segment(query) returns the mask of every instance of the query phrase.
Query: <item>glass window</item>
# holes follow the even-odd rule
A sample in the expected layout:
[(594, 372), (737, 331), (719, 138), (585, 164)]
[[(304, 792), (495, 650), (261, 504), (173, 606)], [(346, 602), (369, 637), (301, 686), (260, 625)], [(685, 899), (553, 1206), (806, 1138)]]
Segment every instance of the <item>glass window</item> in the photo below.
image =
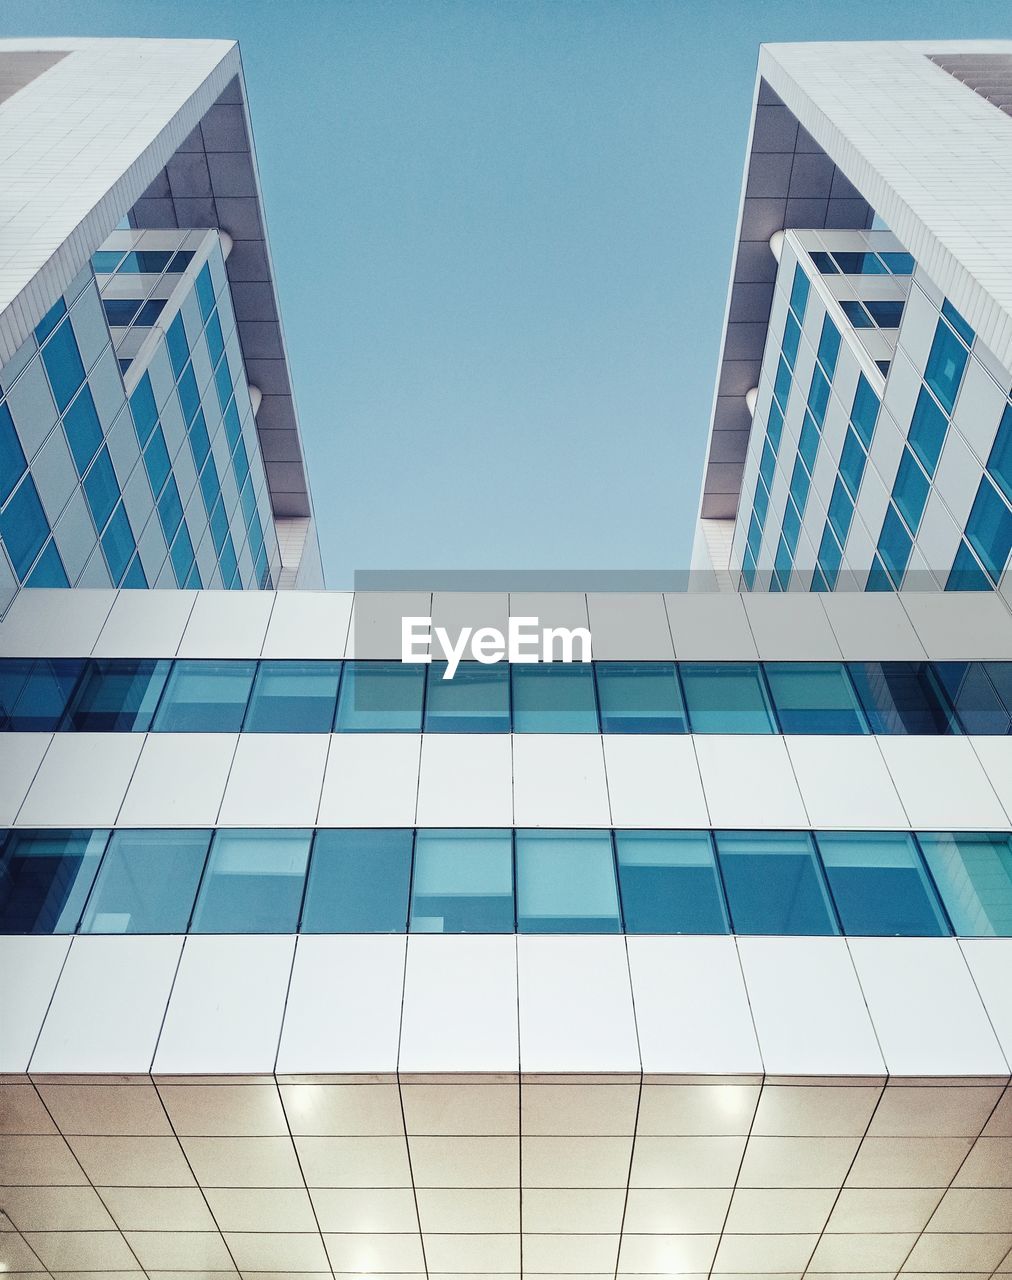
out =
[(790, 306), (799, 320), (803, 322), (810, 289), (810, 282), (799, 264), (795, 269), (790, 300)]
[(352, 661), (345, 664), (339, 699), (335, 729), (339, 732), (419, 732), (421, 728), (425, 670), (424, 664), (404, 664), (397, 662)]
[(782, 345), (783, 354), (789, 365), (793, 369), (798, 351), (801, 331), (798, 322), (792, 313), (788, 312)]
[(301, 927), (303, 933), (394, 933), (406, 931), (413, 834), (410, 829), (360, 830), (318, 830), (314, 841)]
[(808, 406), (816, 423), (821, 427), (823, 425), (826, 411), (829, 402), (830, 388), (828, 380), (818, 365), (813, 372), (808, 398)]
[(145, 732), (149, 729), (171, 665), (169, 661), (142, 659), (96, 659), (86, 664), (83, 676), (70, 704), (63, 727), (76, 731), (99, 732)]
[(1010, 688), (1009, 669), (1012, 665), (1006, 663), (957, 662), (940, 662), (932, 664), (932, 669), (945, 693), (954, 705), (963, 729), (969, 734), (1004, 735), (1012, 732), (1012, 692)]
[(856, 499), (863, 476), (866, 460), (866, 455), (859, 441), (856, 431), (850, 426), (847, 433), (839, 464), (839, 473), (847, 487), (852, 497)]
[(183, 508), (174, 476), (170, 475), (158, 500), (157, 505), (160, 523), (167, 543), (171, 543), (183, 519)]
[(101, 538), (103, 548), (113, 582), (119, 585), (136, 548), (132, 532), (123, 502), (120, 500)]
[(224, 345), (221, 327), (217, 314), (213, 313), (206, 326), (205, 335), (212, 366), (217, 364), (224, 350)]
[(908, 833), (839, 832), (818, 834), (816, 838), (831, 891), (844, 932), (853, 936), (940, 936), (949, 934), (949, 928), (939, 907), (913, 840)]
[(760, 668), (758, 663), (681, 663), (680, 670), (691, 730), (696, 733), (776, 733), (776, 728), (771, 707)]
[(597, 683), (602, 731), (608, 733), (684, 733), (688, 731), (686, 714), (674, 663), (661, 662), (608, 662), (596, 664)]
[(835, 482), (828, 510), (828, 520), (841, 545), (845, 544), (849, 531), (853, 514), (853, 502), (839, 476)]
[[(796, 513), (804, 511), (809, 493), (810, 485), (810, 477), (800, 456), (795, 461), (792, 473), (790, 486), (791, 510), (797, 523), (792, 536), (792, 540), (796, 544), (797, 534), (800, 528), (800, 521)], [(785, 511), (785, 527), (789, 518)]]
[(183, 273), (195, 255), (192, 251), (180, 250), (175, 252), (167, 269), (171, 273)]
[(627, 932), (665, 934), (724, 934), (729, 930), (716, 868), (710, 833), (705, 831), (620, 831), (615, 834), (623, 913)]
[(475, 662), (461, 662), (451, 680), (442, 678), (448, 664), (434, 661), (428, 668), (424, 728), (426, 732), (467, 733), (502, 733), (510, 731), (509, 680), (509, 665), (503, 662), (488, 665)]
[(516, 834), (518, 926), (522, 933), (618, 933), (621, 927), (611, 833), (606, 831), (519, 830)]
[(153, 326), (166, 304), (164, 299), (152, 299), (145, 302), (140, 309), (135, 322), (138, 326), (145, 327)]
[(157, 498), (161, 491), (171, 471), (171, 466), (161, 427), (157, 426), (144, 453), (144, 461), (153, 495)]
[(820, 436), (819, 429), (809, 411), (806, 409), (798, 447), (798, 451), (808, 470), (809, 474), (813, 474), (816, 455), (818, 451)]
[(842, 273), (849, 275), (878, 274), (886, 274), (885, 267), (875, 254), (870, 252), (844, 252), (834, 251), (833, 255)]
[(993, 583), (966, 542), (961, 540), (954, 555), (952, 567), (945, 583), (945, 591), (977, 591), (992, 590)]
[(863, 734), (869, 731), (843, 663), (772, 662), (765, 664), (765, 672), (782, 732), (808, 734)]
[(569, 665), (549, 664), (515, 665), (511, 666), (514, 726), (514, 732), (559, 733), (597, 733), (599, 725), (592, 666), (588, 663), (574, 663)]
[(771, 489), (775, 470), (776, 454), (771, 441), (767, 438), (763, 447), (760, 464), (760, 476), (767, 490)]
[[(762, 540), (763, 525), (757, 512), (753, 512), (750, 522), (747, 540), (747, 548), (754, 558), (758, 558), (760, 548)], [(760, 487), (757, 484), (757, 495)]]
[(205, 262), (201, 268), (196, 281), (196, 291), (203, 319), (205, 323), (214, 310), (215, 304), (213, 285), (211, 279), (209, 265)]
[(0, 849), (0, 934), (59, 934), (75, 932), (109, 833), (105, 831), (25, 831), (10, 831)]
[(32, 588), (67, 588), (70, 584), (54, 540), (49, 540), (26, 580), (25, 585)]
[(1012, 503), (1012, 404), (1004, 409), (987, 462), (987, 470), (1006, 498)]
[(783, 535), (792, 555), (796, 546), (801, 524), (801, 518), (798, 510), (795, 506), (793, 500), (789, 497), (785, 507), (782, 529)]
[(442, 830), (416, 832), (411, 897), (410, 928), (413, 932), (444, 933), (512, 933), (514, 927), (512, 833), (508, 831), (463, 831)]
[(146, 444), (157, 423), (157, 412), (149, 376), (146, 372), (141, 378), (130, 398), (130, 407), (137, 437), (142, 450)]
[(46, 732), (58, 729), (68, 701), (85, 664), (80, 659), (5, 659), (0, 662), (0, 729), (11, 731), (27, 731)]
[(769, 496), (764, 484), (758, 479), (756, 487), (753, 509), (754, 518), (760, 526), (765, 520), (768, 508)]
[(878, 255), (892, 274), (901, 275), (909, 275), (913, 273), (915, 265), (914, 258), (907, 252), (883, 252)]
[(869, 448), (873, 436), (880, 404), (878, 398), (862, 373), (859, 377), (851, 412), (851, 421), (866, 448)]
[(821, 251), (815, 251), (810, 254), (814, 265), (821, 274), (837, 274), (839, 270), (829, 253)]
[(975, 335), (973, 329), (948, 299), (944, 299), (942, 305), (941, 312), (968, 346), (972, 345)]
[(50, 533), (49, 524), (41, 504), (34, 481), (29, 473), (24, 478), (0, 515), (0, 533), (18, 578), (24, 580)]
[(92, 255), (92, 265), (96, 274), (113, 274), (124, 255), (122, 250), (116, 251), (98, 251)]
[(227, 356), (223, 356), (214, 372), (214, 378), (220, 407), (224, 414), (232, 393), (232, 381)]
[(874, 327), (874, 323), (859, 301), (849, 300), (843, 300), (839, 304), (854, 329), (865, 329)]
[(57, 406), (61, 413), (65, 410), (84, 381), (85, 373), (70, 321), (65, 319), (42, 348), (42, 357)]
[(943, 407), (950, 415), (953, 410), (960, 382), (968, 357), (967, 350), (957, 338), (948, 325), (940, 321), (937, 326), (926, 365), (924, 379), (927, 385), (935, 393)]
[(838, 575), (842, 560), (842, 551), (828, 522), (825, 526), (818, 553), (818, 564), (822, 572), (827, 589), (833, 589)]
[(885, 516), (878, 544), (877, 551), (888, 572), (893, 583), (898, 587), (906, 570), (912, 547), (912, 541), (895, 508), (890, 505)]
[(996, 586), (1006, 566), (1012, 545), (1012, 511), (985, 475), (981, 480), (976, 497), (967, 520), (965, 535)]
[(177, 391), (185, 422), (189, 424), (200, 408), (200, 397), (191, 363), (186, 365), (177, 385)]
[(910, 529), (917, 531), (926, 503), (929, 487), (929, 481), (915, 459), (909, 448), (904, 448), (893, 487), (892, 496), (897, 507)]
[(782, 589), (787, 591), (793, 564), (792, 552), (783, 535), (781, 535), (774, 560), (775, 573)]
[(194, 732), (238, 732), (241, 728), (257, 663), (250, 661), (226, 661), (187, 659), (175, 661), (152, 726), (155, 731)]
[(135, 251), (126, 254), (118, 270), (125, 273), (160, 274), (167, 266), (172, 256), (172, 251)]
[(888, 592), (893, 590), (893, 584), (882, 563), (876, 554), (867, 576), (865, 587), (866, 591)]
[(99, 532), (104, 528), (120, 496), (119, 486), (107, 448), (103, 447), (83, 481), (83, 486), (96, 527)]
[(170, 549), (170, 557), (174, 573), (179, 587), (191, 585), (189, 580), (194, 564), (194, 555), (192, 545), (187, 528), (184, 522), (180, 527), (177, 535)]
[(903, 301), (885, 300), (866, 300), (865, 305), (875, 323), (879, 328), (890, 329), (899, 327), (902, 319), (904, 305)]
[(79, 474), (84, 474), (102, 443), (103, 434), (90, 389), (86, 384), (64, 416), (64, 428), (69, 446)]
[(0, 506), (7, 498), (28, 466), (7, 405), (3, 402), (0, 406)]
[(312, 832), (295, 830), (219, 830), (215, 834), (193, 916), (192, 931), (199, 933), (293, 933), (297, 930)]
[(84, 914), (80, 931), (87, 933), (121, 934), (186, 933), (211, 836), (209, 830), (118, 830), (112, 836)]
[(939, 735), (959, 732), (952, 709), (932, 667), (928, 663), (908, 662), (853, 662), (848, 668), (873, 734)]
[(927, 391), (922, 387), (917, 399), (908, 434), (908, 442), (930, 477), (934, 472), (948, 428), (947, 419)]
[(834, 374), (839, 352), (841, 340), (839, 332), (827, 314), (824, 319), (817, 353), (819, 361), (826, 373), (827, 377), (831, 380)]
[(107, 322), (110, 327), (128, 327), (133, 321), (141, 307), (141, 299), (103, 298), (103, 307)]
[(122, 579), (121, 586), (130, 589), (147, 589), (149, 584), (138, 556), (135, 556)]
[(210, 453), (210, 444), (205, 419), (202, 411), (198, 411), (189, 427), (189, 438), (196, 469), (199, 473)]
[(957, 935), (1012, 937), (1012, 837), (1005, 833), (918, 833), (917, 838)]
[(733, 931), (739, 935), (825, 935), (839, 932), (818, 864), (810, 834), (803, 832), (720, 832), (716, 834), (719, 865), (728, 899)]
[(166, 340), (174, 375), (178, 379), (182, 373), (189, 359), (189, 347), (181, 314), (177, 314), (168, 327)]
[(782, 411), (775, 401), (771, 401), (767, 419), (767, 437), (772, 449), (777, 450), (781, 438), (784, 420), (784, 416)]
[(34, 331), (37, 342), (41, 345), (66, 313), (66, 305), (62, 297), (57, 299), (53, 305), (36, 327)]
[(248, 710), (243, 727), (244, 732), (307, 733), (329, 733), (333, 724), (341, 666), (340, 662), (318, 661), (263, 661), (259, 665)]
[(774, 393), (781, 409), (786, 412), (787, 405), (793, 377), (791, 369), (785, 359), (781, 356), (774, 384)]

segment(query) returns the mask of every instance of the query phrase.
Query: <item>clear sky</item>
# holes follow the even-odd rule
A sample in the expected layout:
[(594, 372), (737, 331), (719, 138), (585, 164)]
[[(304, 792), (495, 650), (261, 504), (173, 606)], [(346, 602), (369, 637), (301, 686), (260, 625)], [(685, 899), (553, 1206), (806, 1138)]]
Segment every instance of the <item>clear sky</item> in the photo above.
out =
[(355, 568), (684, 568), (689, 556), (727, 283), (758, 46), (761, 41), (1008, 36), (1008, 3), (958, 0), (331, 0), (2, 0), (0, 34), (150, 35), (237, 38), (241, 45), (268, 224), (328, 583), (348, 587)]

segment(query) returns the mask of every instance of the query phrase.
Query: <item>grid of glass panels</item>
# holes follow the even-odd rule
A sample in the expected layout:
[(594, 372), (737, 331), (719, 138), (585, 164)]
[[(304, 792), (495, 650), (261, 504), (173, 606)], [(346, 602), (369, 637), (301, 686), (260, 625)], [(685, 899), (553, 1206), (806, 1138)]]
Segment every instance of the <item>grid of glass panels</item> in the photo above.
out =
[(102, 304), (116, 350), (120, 369), (125, 373), (130, 366), (140, 344), (160, 316), (177, 281), (194, 257), (194, 251), (187, 248), (146, 249), (106, 248), (92, 255), (92, 263), (102, 297)]
[(786, 936), (1012, 936), (1012, 834), (991, 832), (432, 829), (288, 829), (36, 830), (0, 832), (0, 934), (356, 933), (527, 934), (724, 934)]
[(988, 590), (998, 585), (1012, 550), (1012, 404), (1004, 409), (992, 447), (967, 520), (962, 539), (946, 582), (946, 590)]
[(860, 373), (851, 409), (847, 432), (841, 454), (811, 583), (811, 591), (827, 591), (835, 588), (843, 558), (843, 550), (847, 541), (876, 426), (880, 405), (879, 399), (864, 376)]
[(182, 659), (9, 659), (0, 659), (0, 732), (113, 732), (430, 733), (843, 734), (1008, 734), (1012, 725), (1012, 662), (609, 662), (526, 665), (465, 663), (452, 680), (443, 680), (443, 666), (377, 661)]
[(888, 274), (904, 276), (911, 275), (915, 265), (914, 258), (909, 253), (896, 251), (876, 252), (867, 250), (854, 252), (838, 251), (829, 252), (817, 251), (810, 254), (816, 269), (823, 275), (839, 274), (850, 275), (883, 275)]

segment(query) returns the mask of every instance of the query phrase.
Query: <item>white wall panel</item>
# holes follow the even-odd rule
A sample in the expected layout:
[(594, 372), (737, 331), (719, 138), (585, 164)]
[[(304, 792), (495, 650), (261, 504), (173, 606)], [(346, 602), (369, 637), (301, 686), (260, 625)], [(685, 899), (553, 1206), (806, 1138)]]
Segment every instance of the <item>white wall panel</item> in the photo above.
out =
[(838, 660), (840, 653), (836, 638), (818, 594), (789, 594), (746, 593), (742, 598), (760, 658), (764, 660)]
[(611, 823), (601, 736), (574, 734), (513, 734), (514, 816), (517, 827), (606, 827)]
[(808, 825), (808, 819), (784, 741), (781, 737), (770, 735), (694, 735), (695, 747), (711, 822), (715, 827), (750, 828), (804, 827)]
[(0, 969), (8, 978), (0, 984), (0, 1072), (27, 1073), (30, 1059), (70, 946), (70, 938), (55, 936), (0, 936)]
[(45, 656), (56, 657), (84, 657), (91, 652), (116, 597), (116, 591), (103, 589), (77, 590), (71, 593), (63, 589), (35, 589), (18, 594), (0, 626), (0, 656), (25, 657)]
[(152, 658), (172, 658), (176, 653), (197, 595), (196, 591), (147, 591), (125, 590), (119, 592), (92, 651), (95, 657)]
[(606, 772), (612, 822), (619, 828), (684, 828), (707, 827), (709, 820), (692, 739), (687, 736), (607, 734), (603, 737)]
[(238, 592), (199, 591), (177, 652), (180, 657), (255, 658), (260, 656), (275, 598), (272, 592), (251, 590)]
[(1012, 738), (993, 736), (974, 736), (970, 740), (977, 757), (981, 764), (1010, 821), (1012, 821)]
[(140, 734), (65, 733), (55, 735), (37, 772), (18, 815), (19, 825), (47, 827), (106, 827), (115, 823), (144, 739)]
[(792, 735), (784, 739), (809, 820), (814, 828), (901, 828), (907, 825), (905, 813), (875, 737), (855, 737), (839, 735)]
[(342, 734), (332, 738), (323, 784), (319, 816), (320, 825), (398, 827), (411, 826), (415, 819), (421, 734)]
[(512, 770), (512, 743), (509, 734), (425, 734), (422, 739), (417, 808), (417, 825), (437, 827), (510, 827), (513, 821)]
[(962, 939), (959, 944), (991, 1023), (1007, 1061), (1012, 1067), (1012, 983), (1008, 980), (1012, 969), (1012, 939), (997, 938), (993, 939)]
[(276, 659), (292, 658), (315, 659), (340, 658), (344, 656), (350, 622), (353, 592), (296, 591), (279, 591), (276, 597), (262, 649), (262, 657)]
[(903, 592), (899, 599), (910, 617), (929, 659), (936, 661), (949, 660), (1012, 660), (1012, 622), (1008, 607), (994, 592), (960, 592), (956, 601), (946, 592)]
[(910, 823), (914, 829), (1008, 829), (1009, 821), (970, 742), (965, 737), (883, 736), (878, 741)]
[(754, 660), (758, 654), (741, 595), (729, 593), (666, 593), (664, 598), (677, 659), (686, 661)]
[(669, 661), (674, 658), (674, 650), (663, 598), (659, 593), (601, 593), (588, 594), (588, 608), (592, 641), (592, 655), (595, 660), (618, 660), (631, 659)]
[(0, 735), (0, 826), (12, 825), (52, 739), (52, 735), (47, 733), (12, 733)]
[(172, 826), (212, 826), (216, 823), (238, 739), (235, 733), (155, 733), (143, 737), (143, 746), (119, 814), (119, 825), (145, 827)]
[(909, 617), (895, 594), (877, 593), (857, 597), (857, 608), (853, 592), (822, 594), (822, 603), (844, 659), (848, 661), (864, 661), (923, 660), (926, 656)]
[(327, 734), (242, 734), (239, 738), (220, 809), (219, 824), (228, 826), (311, 827), (316, 823), (325, 764), (331, 740)]

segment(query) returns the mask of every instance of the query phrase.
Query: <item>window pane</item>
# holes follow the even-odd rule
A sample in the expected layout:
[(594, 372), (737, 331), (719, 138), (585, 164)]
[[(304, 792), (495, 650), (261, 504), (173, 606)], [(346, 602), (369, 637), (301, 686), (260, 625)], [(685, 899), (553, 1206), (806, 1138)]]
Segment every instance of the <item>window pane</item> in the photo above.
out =
[(158, 731), (197, 732), (237, 732), (241, 728), (254, 674), (256, 663), (251, 661), (179, 660), (174, 663), (165, 691), (154, 720), (153, 728)]
[(951, 707), (931, 667), (926, 663), (904, 662), (866, 662), (847, 664), (873, 734), (946, 734), (959, 732)]
[(924, 379), (927, 385), (934, 391), (942, 405), (948, 412), (952, 412), (961, 377), (968, 358), (967, 350), (959, 341), (946, 324), (939, 321), (926, 365)]
[(409, 830), (323, 830), (316, 832), (301, 927), (303, 933), (393, 933), (406, 932), (413, 832)]
[(514, 732), (569, 733), (598, 733), (598, 719), (592, 666), (587, 663), (567, 664), (512, 665)]
[(84, 914), (81, 930), (88, 933), (186, 933), (211, 836), (208, 830), (122, 830), (114, 833)]
[(776, 728), (758, 664), (743, 663), (710, 664), (682, 663), (680, 669), (692, 732), (705, 733), (775, 733)]
[(971, 832), (918, 834), (917, 838), (957, 934), (968, 936), (1012, 936), (1012, 835)]
[(621, 930), (611, 833), (604, 831), (518, 831), (516, 835), (518, 919), (519, 931), (529, 933), (615, 933)]
[(434, 662), (428, 668), (424, 726), (426, 732), (477, 733), (510, 732), (509, 697), (509, 666), (505, 663), (486, 665), (473, 662), (461, 663), (450, 681), (443, 679), (446, 662)]
[(309, 831), (255, 830), (217, 830), (193, 918), (192, 931), (202, 933), (294, 933), (297, 928), (307, 865), (311, 835)]
[(923, 514), (929, 489), (929, 482), (923, 471), (915, 460), (912, 452), (905, 448), (898, 467), (892, 491), (893, 500), (910, 529), (916, 532)]
[(73, 933), (76, 928), (109, 834), (105, 831), (11, 831), (0, 853), (0, 934), (40, 934)]
[(842, 272), (849, 275), (872, 274), (885, 274), (885, 268), (876, 255), (870, 252), (834, 252), (834, 257)]
[(325, 661), (266, 661), (260, 663), (253, 687), (249, 708), (243, 727), (244, 732), (329, 733), (333, 725), (341, 663)]
[(766, 663), (765, 671), (782, 733), (832, 734), (861, 734), (867, 732), (867, 727), (843, 664), (831, 663)]
[(167, 660), (91, 660), (86, 667), (83, 678), (68, 710), (65, 727), (78, 731), (102, 732), (145, 731), (149, 729), (171, 665)]
[(908, 433), (908, 443), (923, 465), (929, 476), (933, 475), (948, 428), (948, 421), (932, 397), (922, 388), (918, 396)]
[(622, 831), (615, 834), (623, 912), (627, 933), (717, 934), (729, 931), (716, 869), (710, 833), (701, 831)]
[(68, 443), (79, 474), (83, 475), (102, 444), (103, 433), (90, 389), (86, 384), (64, 416), (64, 428)]
[(895, 586), (899, 587), (907, 566), (912, 548), (912, 541), (895, 508), (890, 504), (884, 519), (877, 550)]
[(0, 664), (0, 729), (8, 731), (52, 731), (58, 728), (69, 698), (85, 665), (82, 659), (5, 659)]
[(597, 687), (601, 711), (601, 728), (604, 733), (687, 733), (687, 720), (674, 663), (658, 662), (629, 663), (609, 662), (596, 664)]
[(32, 476), (26, 475), (0, 515), (0, 533), (15, 571), (21, 579), (25, 578), (50, 533), (49, 525)]
[(721, 832), (716, 835), (720, 869), (727, 894), (733, 931), (739, 934), (764, 935), (823, 935), (839, 933), (809, 834), (800, 832)]
[(410, 927), (413, 932), (448, 933), (512, 933), (514, 927), (512, 835), (510, 831), (420, 831), (416, 834), (412, 885)]
[(940, 910), (911, 836), (906, 833), (881, 833), (848, 832), (819, 834), (816, 839), (844, 933), (856, 936), (940, 936), (949, 934), (948, 926)]
[(1012, 732), (1012, 688), (1010, 684), (1011, 663), (941, 662), (932, 664), (941, 684), (953, 702), (964, 730), (969, 734), (1004, 735)]
[(1012, 512), (993, 486), (985, 476), (981, 481), (966, 524), (965, 536), (979, 557), (996, 586), (1002, 574), (1012, 549)]
[(337, 732), (420, 732), (421, 726), (425, 668), (423, 664), (402, 664), (398, 662), (376, 662), (354, 661), (345, 664), (338, 705), (336, 728)]
[(42, 349), (42, 358), (58, 408), (62, 412), (68, 405), (84, 380), (84, 370), (69, 319), (63, 321)]

